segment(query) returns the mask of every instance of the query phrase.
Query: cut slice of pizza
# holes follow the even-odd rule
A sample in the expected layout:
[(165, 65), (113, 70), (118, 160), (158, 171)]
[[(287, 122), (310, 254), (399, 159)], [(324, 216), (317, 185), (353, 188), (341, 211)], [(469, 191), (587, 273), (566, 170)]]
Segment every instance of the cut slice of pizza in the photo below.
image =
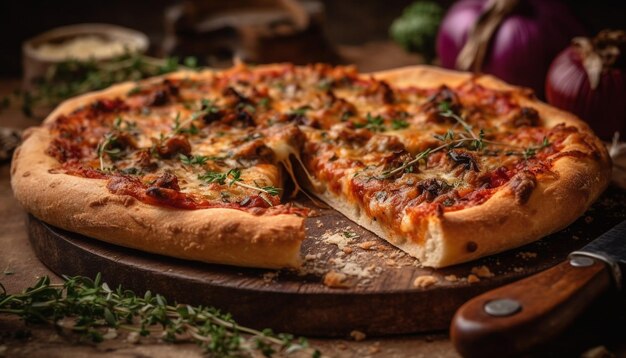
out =
[(469, 75), (423, 67), (402, 69), (369, 77), (347, 75), (339, 79), (326, 77), (327, 90), (316, 97), (302, 93), (304, 98), (312, 98), (300, 119), (307, 126), (300, 126), (305, 138), (299, 161), (305, 169), (300, 177), (310, 191), (347, 217), (415, 257), (425, 266), (441, 267), (467, 261), (523, 245), (565, 227), (581, 215), (607, 186), (610, 170), (609, 159), (603, 145), (584, 124), (572, 116), (541, 103), (525, 90), (511, 87), (490, 77), (473, 78)]

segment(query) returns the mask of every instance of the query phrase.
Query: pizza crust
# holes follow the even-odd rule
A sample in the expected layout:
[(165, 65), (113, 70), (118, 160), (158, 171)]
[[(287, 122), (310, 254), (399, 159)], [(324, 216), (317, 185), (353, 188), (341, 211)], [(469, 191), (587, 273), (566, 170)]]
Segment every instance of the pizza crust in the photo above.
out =
[[(50, 224), (110, 243), (168, 256), (214, 263), (266, 268), (297, 267), (300, 262), (300, 246), (304, 236), (304, 219), (293, 215), (259, 216), (232, 209), (179, 210), (145, 204), (129, 196), (111, 194), (106, 187), (106, 181), (51, 173), (50, 169), (58, 165), (55, 159), (44, 154), (51, 137), (44, 126), (28, 130), (24, 143), (15, 153), (12, 165), (12, 186), (16, 197), (30, 213)], [(567, 226), (583, 213), (608, 185), (610, 174), (610, 160), (605, 148), (585, 123), (568, 113), (558, 110), (527, 95), (519, 95), (519, 101), (538, 110), (549, 128), (561, 123), (575, 126), (590, 136), (596, 157), (577, 159), (565, 156), (555, 161), (554, 170), (558, 176), (540, 178), (527, 201), (520, 203), (510, 185), (505, 186), (483, 204), (466, 209), (430, 217), (426, 225), (420, 228), (423, 233), (421, 242), (414, 242), (395, 236), (353, 204), (328, 192), (316, 193), (320, 198), (349, 218), (420, 260), (422, 265), (436, 267), (452, 265), (521, 246)], [(456, 86), (470, 79), (473, 75), (424, 66), (414, 66), (371, 74), (376, 78), (383, 79), (396, 86), (415, 85), (430, 87), (443, 85)], [(85, 95), (64, 102), (44, 122), (50, 123), (63, 113), (68, 113), (99, 98), (126, 94), (136, 83), (124, 83), (105, 90)], [(490, 76), (478, 76), (475, 80), (489, 89), (521, 91)], [(213, 71), (180, 72), (149, 80), (144, 83), (170, 78), (209, 78)], [(590, 150), (575, 143), (569, 149)], [(261, 66), (270, 69), (275, 65)]]

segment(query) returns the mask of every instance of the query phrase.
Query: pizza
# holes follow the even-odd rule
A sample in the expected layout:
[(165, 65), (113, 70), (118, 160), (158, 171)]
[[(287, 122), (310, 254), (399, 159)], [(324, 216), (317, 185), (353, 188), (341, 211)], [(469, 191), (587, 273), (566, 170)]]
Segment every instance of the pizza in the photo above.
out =
[(12, 163), (12, 186), (16, 197), (33, 216), (64, 229), (118, 245), (173, 257), (229, 265), (270, 268), (297, 267), (300, 263), (300, 246), (305, 237), (304, 221), (316, 212), (292, 200), (300, 192), (321, 205), (327, 205), (416, 258), (423, 266), (440, 267), (456, 264), (524, 245), (569, 225), (589, 207), (608, 184), (611, 164), (605, 147), (584, 122), (536, 99), (529, 90), (508, 85), (490, 76), (463, 73), (421, 66), (360, 75), (354, 67), (317, 64), (300, 67), (289, 64), (254, 66), (239, 65), (227, 70), (183, 71), (139, 82), (125, 83), (65, 101), (39, 127), (28, 129)]

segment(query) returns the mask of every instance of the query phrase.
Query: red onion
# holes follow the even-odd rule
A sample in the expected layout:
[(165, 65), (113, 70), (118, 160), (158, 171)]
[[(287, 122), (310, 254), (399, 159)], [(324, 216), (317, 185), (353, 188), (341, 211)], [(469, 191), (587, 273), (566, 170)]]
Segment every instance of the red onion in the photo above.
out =
[(556, 57), (549, 70), (546, 81), (546, 92), (548, 103), (571, 112), (586, 120), (600, 137), (606, 140), (610, 140), (615, 131), (620, 131), (622, 135), (626, 135), (626, 32), (605, 30), (600, 33), (592, 40), (585, 38), (575, 38), (573, 44)]
[(568, 45), (571, 38), (585, 33), (583, 28), (563, 2), (552, 0), (461, 0), (451, 7), (441, 24), (437, 41), (437, 52), (443, 67), (470, 70), (492, 74), (510, 83), (532, 88), (538, 96), (543, 97), (545, 78), (550, 63), (558, 53)]

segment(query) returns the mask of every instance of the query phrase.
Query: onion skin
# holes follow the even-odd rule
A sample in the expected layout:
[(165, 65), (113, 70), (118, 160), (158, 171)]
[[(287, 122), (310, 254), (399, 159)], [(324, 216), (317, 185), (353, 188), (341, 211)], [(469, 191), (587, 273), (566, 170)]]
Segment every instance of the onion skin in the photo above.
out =
[[(515, 10), (505, 18), (491, 38), (489, 48), (482, 66), (482, 72), (492, 74), (510, 83), (531, 88), (539, 97), (543, 98), (546, 74), (551, 62), (558, 53), (569, 45), (571, 38), (585, 33), (584, 29), (565, 4), (554, 0), (521, 0)], [(437, 40), (437, 53), (443, 67), (455, 68), (457, 57), (468, 39), (468, 34), (487, 4), (488, 0), (461, 0), (454, 4), (447, 13), (441, 25)]]
[(620, 132), (622, 136), (626, 135), (626, 71), (618, 68), (608, 68), (603, 71), (598, 85), (595, 89), (591, 88), (589, 77), (583, 65), (581, 55), (571, 46), (563, 51), (554, 60), (549, 70), (546, 80), (546, 94), (548, 102), (554, 106), (573, 113), (588, 123), (600, 138), (610, 141), (616, 131)]

